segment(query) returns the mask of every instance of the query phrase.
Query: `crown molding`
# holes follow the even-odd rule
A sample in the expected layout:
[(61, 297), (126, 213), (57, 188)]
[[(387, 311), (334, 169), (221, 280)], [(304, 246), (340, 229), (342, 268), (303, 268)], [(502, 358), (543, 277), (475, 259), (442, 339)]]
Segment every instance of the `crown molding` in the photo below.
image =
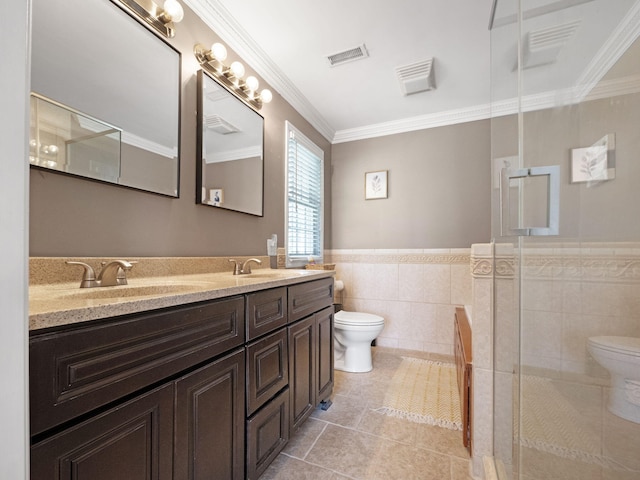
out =
[(337, 131), (333, 140), (334, 144), (382, 136), (402, 133), (419, 130), (462, 123), (490, 118), (491, 110), (489, 103), (472, 107), (412, 117), (404, 119)]
[(588, 97), (593, 89), (597, 87), (598, 83), (640, 35), (640, 0), (636, 2), (627, 13), (618, 26), (612, 33), (604, 44), (594, 57), (576, 83), (582, 88), (577, 94), (578, 102)]
[(275, 90), (326, 139), (334, 144), (463, 123), (518, 113), (519, 109), (525, 112), (571, 104), (613, 96), (640, 92), (640, 75), (606, 81), (600, 80), (640, 34), (640, 0), (636, 2), (580, 77), (575, 87), (526, 96), (520, 100), (513, 98), (470, 107), (336, 131), (241, 26), (218, 0), (184, 0), (185, 4), (195, 12), (224, 42), (247, 62)]
[(283, 73), (280, 69), (241, 26), (218, 0), (184, 0), (185, 4), (199, 17), (234, 51), (248, 64), (299, 113), (327, 140), (331, 142), (336, 130), (326, 121), (318, 111)]

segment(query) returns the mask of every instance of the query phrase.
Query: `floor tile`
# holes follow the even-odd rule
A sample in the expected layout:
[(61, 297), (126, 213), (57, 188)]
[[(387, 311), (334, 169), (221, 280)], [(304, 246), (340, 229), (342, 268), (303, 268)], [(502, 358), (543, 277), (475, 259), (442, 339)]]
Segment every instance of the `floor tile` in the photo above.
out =
[(260, 480), (332, 480), (338, 477), (330, 470), (281, 454), (280, 454), (260, 477)]
[(318, 421), (313, 418), (309, 418), (292, 437), (289, 441), (284, 450), (284, 453), (292, 457), (295, 457), (299, 459), (304, 459), (317, 440), (320, 435), (327, 426), (327, 422)]
[(432, 360), (447, 360), (443, 358), (435, 359), (426, 354), (379, 347), (372, 348), (374, 367), (373, 371), (364, 373), (335, 372), (335, 382), (331, 407), (327, 410), (316, 409), (308, 420), (290, 440), (288, 445), (262, 476), (260, 480), (316, 479), (321, 480), (396, 480), (469, 480), (469, 457), (462, 443), (461, 432), (412, 422), (408, 420), (384, 415), (374, 410), (382, 405), (395, 372), (401, 364), (403, 355)]
[(312, 418), (316, 418), (323, 421), (347, 427), (355, 428), (358, 424), (366, 409), (367, 404), (361, 398), (339, 395), (334, 395), (332, 398), (333, 405), (327, 410), (316, 409), (311, 415)]

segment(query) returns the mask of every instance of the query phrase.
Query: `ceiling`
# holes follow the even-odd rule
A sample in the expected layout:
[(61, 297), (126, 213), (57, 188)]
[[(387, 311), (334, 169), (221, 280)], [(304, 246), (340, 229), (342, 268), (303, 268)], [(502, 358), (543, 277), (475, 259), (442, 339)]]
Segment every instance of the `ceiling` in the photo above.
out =
[[(497, 1), (493, 16), (493, 0), (401, 0), (394, 2), (363, 0), (326, 0), (322, 2), (292, 2), (288, 0), (184, 0), (188, 5), (260, 76), (330, 141), (336, 143), (489, 117), (491, 100), (512, 100), (518, 94), (514, 67), (517, 62), (517, 33), (514, 12), (507, 9), (516, 2)], [(598, 82), (639, 34), (640, 0), (565, 0), (527, 0), (523, 35), (568, 24), (572, 28), (553, 65), (537, 66), (526, 72), (530, 88), (529, 94), (538, 96), (583, 82)], [(395, 68), (434, 58), (435, 89), (409, 95), (403, 94)], [(367, 57), (331, 67), (326, 57), (362, 45), (366, 45)], [(615, 41), (610, 40), (618, 30), (624, 30)], [(490, 34), (494, 37), (491, 53)], [(488, 29), (493, 18), (493, 31)]]

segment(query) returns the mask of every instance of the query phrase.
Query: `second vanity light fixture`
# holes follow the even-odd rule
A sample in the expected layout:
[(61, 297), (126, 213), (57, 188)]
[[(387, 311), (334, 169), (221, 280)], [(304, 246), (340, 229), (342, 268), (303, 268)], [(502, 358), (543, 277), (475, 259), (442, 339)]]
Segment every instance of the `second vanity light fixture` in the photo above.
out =
[(214, 43), (209, 50), (201, 44), (194, 45), (194, 54), (203, 69), (210, 73), (226, 87), (244, 101), (258, 109), (261, 108), (263, 104), (268, 103), (272, 100), (272, 94), (270, 90), (266, 89), (258, 92), (259, 82), (257, 78), (253, 76), (249, 76), (244, 80), (245, 69), (241, 62), (235, 61), (228, 66), (223, 63), (227, 57), (227, 51), (225, 46), (220, 43)]
[(120, 0), (120, 2), (126, 6), (137, 15), (163, 35), (169, 38), (175, 37), (175, 28), (174, 23), (179, 23), (184, 18), (184, 10), (180, 3), (176, 0), (165, 0), (162, 7), (158, 5), (152, 0)]

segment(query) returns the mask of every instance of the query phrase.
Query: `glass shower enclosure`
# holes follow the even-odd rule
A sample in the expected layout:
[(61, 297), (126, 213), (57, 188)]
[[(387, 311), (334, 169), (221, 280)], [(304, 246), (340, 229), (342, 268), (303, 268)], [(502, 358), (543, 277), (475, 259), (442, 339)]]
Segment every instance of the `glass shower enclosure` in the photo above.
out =
[(536, 480), (567, 479), (589, 480), (640, 479), (640, 39), (640, 0), (495, 0), (490, 26), (491, 37), (492, 223), (493, 248), (503, 270), (495, 268), (493, 307), (493, 461), (499, 479)]

